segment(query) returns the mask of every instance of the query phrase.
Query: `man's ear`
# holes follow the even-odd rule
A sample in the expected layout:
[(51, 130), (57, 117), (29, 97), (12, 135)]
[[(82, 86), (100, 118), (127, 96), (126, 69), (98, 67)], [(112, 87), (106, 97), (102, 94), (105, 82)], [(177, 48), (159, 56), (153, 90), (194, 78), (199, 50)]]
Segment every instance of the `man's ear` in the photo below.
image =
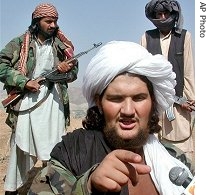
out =
[(98, 109), (101, 115), (102, 114), (103, 114), (101, 102), (101, 98), (100, 95), (97, 94), (97, 96), (96, 94), (94, 100), (95, 98), (95, 103), (98, 108)]
[(101, 108), (101, 100), (99, 94), (96, 94), (94, 98), (95, 103), (98, 108)]

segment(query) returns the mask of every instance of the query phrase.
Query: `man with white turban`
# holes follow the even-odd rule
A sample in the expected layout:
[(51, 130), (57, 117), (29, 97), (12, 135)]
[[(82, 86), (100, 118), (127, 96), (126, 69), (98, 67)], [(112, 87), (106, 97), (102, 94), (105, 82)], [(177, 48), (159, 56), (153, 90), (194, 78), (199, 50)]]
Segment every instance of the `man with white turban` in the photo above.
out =
[(184, 187), (173, 184), (169, 178), (169, 173), (172, 168), (177, 166), (185, 169), (190, 178), (192, 175), (187, 167), (180, 161), (170, 155), (165, 148), (161, 145), (153, 134), (159, 132), (160, 128), (158, 124), (158, 114), (169, 107), (174, 102), (173, 97), (175, 92), (174, 88), (176, 84), (175, 78), (175, 74), (172, 70), (172, 65), (161, 55), (152, 55), (144, 48), (136, 43), (124, 41), (111, 41), (102, 47), (90, 62), (84, 75), (83, 86), (83, 93), (87, 101), (89, 106), (86, 117), (83, 121), (83, 128), (75, 130), (62, 137), (62, 141), (55, 146), (51, 153), (51, 159), (47, 167), (43, 169), (33, 182), (28, 194), (73, 194), (82, 195), (115, 194), (126, 195), (130, 194), (161, 195), (179, 195), (184, 191)]
[[(70, 124), (70, 118), (69, 99), (67, 89), (69, 82), (73, 82), (77, 77), (78, 69), (78, 62), (68, 64), (65, 60), (73, 56), (74, 46), (61, 31), (57, 23), (58, 19), (58, 13), (56, 9), (52, 4), (46, 3), (41, 3), (35, 9), (32, 14), (32, 19), (31, 24), (26, 32), (22, 35), (17, 37), (10, 41), (0, 53), (0, 81), (4, 83), (4, 87), (9, 94), (15, 94), (14, 91), (20, 94), (19, 102), (15, 101), (7, 106), (7, 110), (8, 116), (6, 122), (12, 129), (11, 144), (11, 152), (4, 186), (6, 195), (13, 194), (17, 194), (17, 190), (27, 181), (28, 176), (28, 172), (38, 160), (46, 163), (50, 157), (50, 152), (57, 142), (61, 141), (61, 136), (65, 134), (66, 130), (66, 126)], [(55, 82), (41, 82), (43, 75), (53, 70), (56, 70), (57, 72), (71, 75), (71, 79)]]
[(176, 78), (177, 84), (175, 88), (176, 101), (167, 111), (162, 114), (159, 125), (160, 123), (162, 130), (159, 134), (160, 141), (170, 147), (175, 153), (178, 148), (181, 155), (175, 155), (179, 158), (183, 158), (183, 160), (188, 161), (189, 166), (194, 170), (194, 151), (193, 130), (194, 124), (193, 126), (194, 114), (193, 114), (195, 103), (195, 92), (194, 94), (195, 86), (194, 87), (195, 81), (194, 65), (192, 43), (191, 33), (187, 30), (183, 28), (183, 19), (182, 10), (179, 2), (175, 0), (150, 0), (145, 7), (145, 16), (153, 23), (156, 28), (154, 29), (148, 30), (141, 36), (140, 44), (146, 48), (151, 54), (161, 54), (167, 58), (171, 63), (173, 67), (173, 70), (176, 74)]

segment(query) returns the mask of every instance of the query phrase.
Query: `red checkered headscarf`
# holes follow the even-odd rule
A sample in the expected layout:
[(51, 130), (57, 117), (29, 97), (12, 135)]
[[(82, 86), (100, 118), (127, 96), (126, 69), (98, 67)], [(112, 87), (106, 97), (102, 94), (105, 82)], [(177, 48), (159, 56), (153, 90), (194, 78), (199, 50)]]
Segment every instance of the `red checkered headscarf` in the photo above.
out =
[[(32, 14), (32, 20), (36, 18), (49, 17), (59, 18), (58, 17), (58, 13), (56, 9), (52, 4), (46, 3), (42, 3), (37, 6)], [(22, 47), (21, 49), (18, 70), (25, 75), (27, 71), (26, 66), (26, 65), (28, 54), (29, 47), (30, 33), (28, 30), (25, 34)], [(56, 35), (63, 43), (64, 43), (70, 52), (68, 57), (72, 57), (73, 55), (74, 47), (72, 43), (64, 34), (59, 28)]]
[(47, 3), (43, 3), (37, 6), (32, 14), (32, 19), (46, 17), (53, 17), (58, 18), (58, 13), (56, 9), (52, 4)]

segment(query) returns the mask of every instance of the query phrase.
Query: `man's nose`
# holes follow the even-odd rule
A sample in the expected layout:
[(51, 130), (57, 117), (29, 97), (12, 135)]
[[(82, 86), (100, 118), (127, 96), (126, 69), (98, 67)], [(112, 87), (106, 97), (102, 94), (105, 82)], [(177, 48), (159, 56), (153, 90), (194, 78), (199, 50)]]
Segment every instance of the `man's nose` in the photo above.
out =
[(121, 113), (125, 115), (131, 115), (135, 114), (135, 108), (133, 103), (132, 100), (125, 100), (123, 104), (121, 109)]
[(58, 25), (54, 22), (53, 22), (49, 25), (53, 28), (54, 28)]
[(166, 19), (166, 17), (165, 13), (161, 13), (160, 19), (161, 18), (162, 19)]

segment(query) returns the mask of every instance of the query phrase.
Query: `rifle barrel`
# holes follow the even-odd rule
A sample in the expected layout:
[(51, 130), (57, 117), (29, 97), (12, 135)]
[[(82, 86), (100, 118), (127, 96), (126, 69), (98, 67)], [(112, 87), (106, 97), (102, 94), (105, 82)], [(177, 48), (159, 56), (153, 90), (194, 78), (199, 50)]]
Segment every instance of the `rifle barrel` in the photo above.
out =
[[(68, 64), (70, 63), (76, 59), (77, 59), (82, 56), (86, 54), (95, 48), (100, 47), (98, 46), (102, 45), (102, 42), (100, 42), (96, 44), (94, 43), (92, 48), (88, 49), (88, 50), (81, 52), (70, 58), (65, 60)], [(47, 77), (47, 76), (52, 74), (56, 72), (57, 70), (58, 72), (57, 68), (55, 68), (50, 71), (42, 75), (43, 77)], [(43, 80), (42, 82), (44, 82)]]

